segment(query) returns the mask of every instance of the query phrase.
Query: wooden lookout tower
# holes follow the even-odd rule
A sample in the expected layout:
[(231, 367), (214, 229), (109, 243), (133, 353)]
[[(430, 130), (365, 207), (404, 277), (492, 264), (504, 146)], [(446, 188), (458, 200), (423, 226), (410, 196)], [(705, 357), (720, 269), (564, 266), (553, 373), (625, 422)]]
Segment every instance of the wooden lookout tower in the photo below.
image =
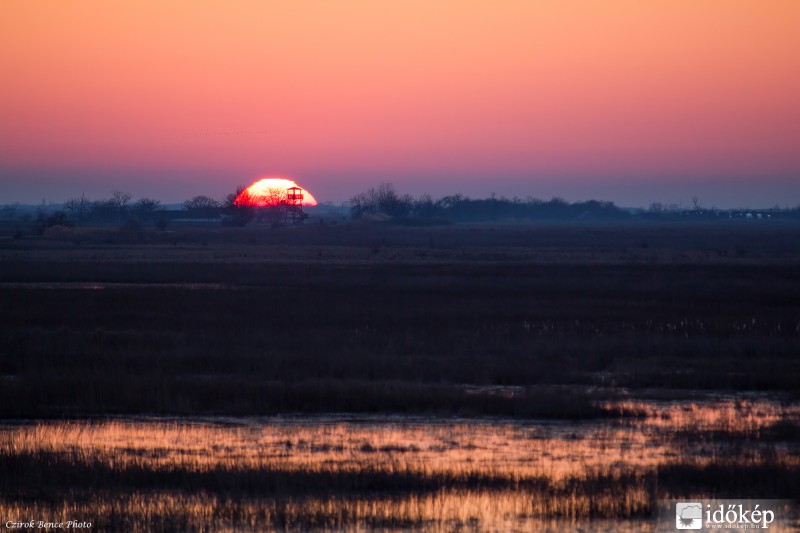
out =
[(285, 223), (297, 224), (302, 223), (305, 218), (305, 215), (303, 211), (303, 203), (304, 197), (302, 188), (294, 186), (287, 189), (285, 219)]

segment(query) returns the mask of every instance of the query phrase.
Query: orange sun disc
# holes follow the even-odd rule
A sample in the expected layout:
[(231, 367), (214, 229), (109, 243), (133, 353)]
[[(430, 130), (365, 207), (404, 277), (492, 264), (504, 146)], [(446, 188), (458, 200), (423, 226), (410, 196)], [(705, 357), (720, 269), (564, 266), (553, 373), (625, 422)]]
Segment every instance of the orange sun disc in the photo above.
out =
[(298, 185), (292, 180), (284, 178), (264, 178), (258, 180), (241, 192), (234, 202), (237, 205), (247, 205), (261, 207), (276, 205), (283, 203), (287, 198), (288, 189), (295, 187), (301, 189), (302, 201), (302, 206), (316, 206), (317, 202), (311, 193)]

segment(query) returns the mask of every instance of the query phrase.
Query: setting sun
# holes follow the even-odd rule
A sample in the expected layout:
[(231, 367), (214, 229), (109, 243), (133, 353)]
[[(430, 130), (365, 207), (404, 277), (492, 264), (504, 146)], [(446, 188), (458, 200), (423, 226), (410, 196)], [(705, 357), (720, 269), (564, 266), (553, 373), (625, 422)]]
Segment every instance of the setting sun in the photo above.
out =
[(292, 180), (272, 177), (268, 178), (259, 179), (239, 194), (235, 201), (235, 205), (244, 205), (265, 206), (276, 205), (286, 200), (286, 193), (289, 188), (296, 187), (302, 189), (303, 196), (302, 201), (302, 206), (316, 206), (317, 202), (312, 194)]

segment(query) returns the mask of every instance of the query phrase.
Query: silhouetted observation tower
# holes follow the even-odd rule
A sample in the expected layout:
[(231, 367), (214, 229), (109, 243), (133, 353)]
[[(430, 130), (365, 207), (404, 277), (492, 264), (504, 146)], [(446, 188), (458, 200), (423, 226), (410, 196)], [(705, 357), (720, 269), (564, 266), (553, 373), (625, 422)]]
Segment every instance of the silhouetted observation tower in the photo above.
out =
[(285, 223), (298, 224), (303, 222), (305, 218), (305, 215), (303, 211), (303, 203), (304, 197), (302, 188), (294, 186), (287, 189), (285, 219)]

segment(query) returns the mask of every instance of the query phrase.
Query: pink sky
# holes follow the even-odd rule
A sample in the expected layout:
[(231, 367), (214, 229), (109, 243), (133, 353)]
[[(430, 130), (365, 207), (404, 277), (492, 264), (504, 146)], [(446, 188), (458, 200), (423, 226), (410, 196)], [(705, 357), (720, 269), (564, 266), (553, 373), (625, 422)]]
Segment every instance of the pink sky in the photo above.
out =
[(197, 2), (7, 0), (0, 7), (0, 201), (60, 201), (78, 193), (104, 198), (112, 188), (176, 202), (200, 193), (219, 197), (264, 175), (286, 175), (307, 187), (321, 201), (341, 201), (382, 181), (392, 181), (400, 192), (414, 193), (524, 196), (609, 199), (624, 205), (647, 205), (650, 201), (687, 202), (696, 194), (709, 206), (799, 204), (800, 195), (800, 1), (717, 0), (479, 1), (261, 1)]

